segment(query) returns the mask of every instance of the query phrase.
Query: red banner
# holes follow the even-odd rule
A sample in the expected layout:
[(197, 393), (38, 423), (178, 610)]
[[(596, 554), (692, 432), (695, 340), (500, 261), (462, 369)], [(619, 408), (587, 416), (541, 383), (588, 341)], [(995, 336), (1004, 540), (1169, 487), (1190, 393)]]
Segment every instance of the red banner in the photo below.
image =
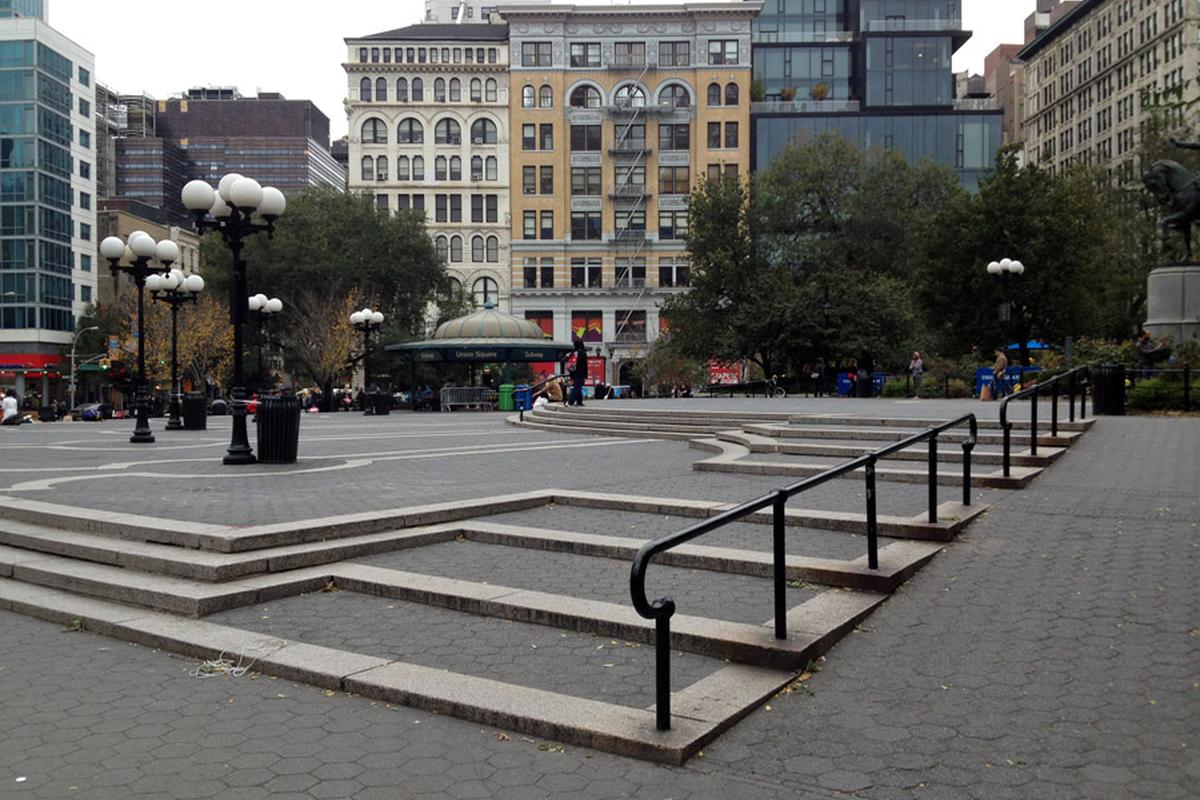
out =
[(737, 384), (742, 382), (742, 364), (738, 362), (725, 362), (710, 360), (707, 365), (709, 384)]

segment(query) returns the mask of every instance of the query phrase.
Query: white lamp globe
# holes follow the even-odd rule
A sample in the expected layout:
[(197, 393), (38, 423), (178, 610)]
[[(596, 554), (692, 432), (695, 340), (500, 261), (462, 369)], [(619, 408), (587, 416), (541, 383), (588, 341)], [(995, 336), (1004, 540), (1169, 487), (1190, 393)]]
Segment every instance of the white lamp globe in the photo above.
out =
[(176, 288), (179, 288), (183, 286), (186, 276), (181, 270), (177, 269), (170, 270), (170, 274), (174, 279)]
[(129, 233), (126, 240), (131, 241), (135, 238), (145, 236), (149, 236), (149, 234), (142, 230), (138, 229)]
[(373, 310), (369, 308), (365, 308), (361, 310), (362, 320), (364, 322), (369, 320), (373, 312)]
[(145, 283), (145, 287), (148, 291), (155, 292), (161, 291), (164, 287), (162, 285), (162, 277), (156, 274), (154, 274), (147, 277)]
[(199, 294), (204, 288), (204, 282), (201, 276), (192, 274), (184, 280), (184, 289), (192, 294)]
[(208, 211), (213, 205), (215, 193), (211, 186), (202, 180), (194, 180), (187, 183), (182, 189), (181, 196), (184, 205), (191, 211), (195, 212)]
[(371, 320), (372, 324), (377, 325), (381, 325), (384, 319), (384, 315), (380, 312), (376, 311), (371, 316)]
[(350, 321), (352, 325), (358, 325), (362, 323), (363, 319), (362, 312), (355, 312), (350, 315)]
[(286, 208), (286, 199), (281, 191), (273, 187), (264, 187), (262, 190), (262, 197), (261, 201), (258, 205), (258, 211), (266, 219), (272, 220), (282, 216)]
[(1000, 260), (999, 264), (1002, 271), (1009, 271), (1011, 267), (1012, 260), (1008, 258), (1005, 258)]
[(129, 246), (136, 258), (153, 258), (156, 253), (157, 246), (154, 240), (148, 234), (136, 237), (130, 237)]
[(219, 194), (215, 194), (213, 203), (209, 211), (210, 215), (216, 219), (225, 219), (231, 216), (232, 209)]
[(278, 298), (273, 298), (268, 301), (267, 310), (271, 313), (278, 313), (282, 311), (283, 307), (283, 302)]
[(221, 178), (218, 185), (217, 193), (224, 202), (229, 203), (231, 199), (231, 191), (234, 184), (243, 178), (242, 174), (234, 173), (230, 173)]
[(159, 284), (161, 289), (165, 291), (173, 291), (179, 288), (181, 284), (178, 276), (173, 271), (161, 276)]
[(1019, 261), (1014, 260), (1010, 266), (1010, 271), (1018, 275), (1024, 273), (1024, 265)]
[(119, 260), (125, 254), (125, 244), (120, 238), (113, 236), (105, 238), (100, 244), (100, 253), (105, 259), (114, 260)]
[(257, 295), (248, 298), (248, 307), (250, 311), (256, 311), (260, 310), (260, 303)]
[(998, 274), (1002, 271), (1000, 263), (995, 261), (993, 261), (988, 264), (986, 269), (988, 273), (994, 275)]
[(171, 264), (179, 260), (180, 250), (177, 244), (170, 240), (164, 240), (157, 243), (156, 248), (156, 256), (159, 261), (164, 264)]
[(241, 210), (249, 212), (254, 211), (261, 204), (263, 197), (263, 189), (258, 182), (250, 178), (242, 178), (232, 185), (230, 192), (230, 201), (232, 205)]
[(254, 297), (257, 300), (259, 308), (266, 308), (269, 301), (266, 295), (261, 293), (257, 293)]

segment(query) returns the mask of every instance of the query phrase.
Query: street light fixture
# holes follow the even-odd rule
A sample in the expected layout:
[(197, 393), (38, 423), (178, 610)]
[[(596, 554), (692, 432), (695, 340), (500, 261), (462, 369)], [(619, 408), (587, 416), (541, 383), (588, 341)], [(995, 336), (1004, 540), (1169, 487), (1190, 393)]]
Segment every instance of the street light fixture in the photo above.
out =
[[(260, 293), (248, 298), (248, 310), (254, 317), (257, 330), (257, 349), (256, 372), (257, 376), (256, 385), (263, 375), (263, 347), (264, 333), (270, 317), (281, 312), (284, 306), (282, 301), (277, 298), (269, 298)], [(261, 391), (261, 386), (255, 389)]]
[[(349, 319), (352, 326), (363, 334), (363, 352), (362, 356), (363, 368), (363, 383), (364, 391), (369, 393), (365, 397), (369, 396), (370, 388), (369, 363), (370, 347), (370, 337), (372, 333), (380, 329), (384, 320), (384, 315), (380, 312), (366, 308), (351, 314)], [(369, 401), (364, 400), (364, 413), (369, 414), (373, 412), (373, 406)]]
[(1011, 319), (1012, 303), (1009, 299), (1008, 283), (1009, 275), (1021, 275), (1024, 271), (1024, 265), (1019, 261), (1005, 258), (999, 261), (991, 261), (986, 268), (987, 272), (992, 275), (999, 275), (1002, 282), (1002, 288), (1005, 298), (999, 307), (999, 320), (1005, 324), (1004, 331), (1004, 338), (1008, 340), (1008, 324)]
[[(282, 215), (286, 207), (285, 197), (278, 189), (262, 186), (255, 180), (233, 173), (223, 176), (216, 191), (204, 181), (194, 180), (185, 185), (181, 194), (184, 205), (193, 213), (198, 231), (219, 231), (232, 256), (230, 296), (231, 320), (234, 330), (234, 384), (231, 394), (232, 427), (231, 442), (223, 462), (228, 465), (254, 464), (256, 460), (248, 440), (246, 419), (247, 409), (243, 356), (243, 325), (247, 308), (243, 299), (247, 294), (247, 264), (242, 255), (245, 238), (265, 232), (269, 240), (273, 237), (275, 221)], [(256, 212), (264, 222), (253, 221)]]
[[(146, 286), (155, 302), (164, 302), (171, 306), (171, 389), (169, 403), (169, 417), (166, 430), (178, 430), (183, 428), (180, 412), (180, 402), (181, 394), (178, 373), (177, 340), (178, 336), (178, 313), (181, 306), (186, 303), (195, 304), (204, 286), (204, 280), (198, 275), (186, 275), (180, 270), (174, 269), (162, 276), (155, 275), (147, 279)], [(171, 242), (164, 242), (160, 244), (174, 244)]]
[[(129, 440), (133, 443), (153, 443), (155, 439), (150, 429), (148, 420), (149, 406), (149, 395), (145, 369), (144, 292), (148, 278), (169, 271), (179, 254), (178, 246), (172, 241), (155, 242), (146, 232), (134, 231), (125, 242), (115, 236), (105, 238), (100, 245), (100, 253), (108, 261), (115, 283), (121, 272), (129, 273), (137, 287), (138, 307), (137, 337), (138, 341), (138, 375), (134, 401), (136, 418), (135, 431)], [(159, 266), (152, 266), (150, 262), (157, 258)], [(121, 264), (123, 258), (129, 263)]]
[(79, 337), (87, 332), (99, 330), (99, 326), (92, 326), (80, 330), (75, 333), (73, 338), (71, 350), (71, 370), (69, 388), (70, 402), (67, 410), (73, 410), (75, 407), (76, 391), (76, 346)]

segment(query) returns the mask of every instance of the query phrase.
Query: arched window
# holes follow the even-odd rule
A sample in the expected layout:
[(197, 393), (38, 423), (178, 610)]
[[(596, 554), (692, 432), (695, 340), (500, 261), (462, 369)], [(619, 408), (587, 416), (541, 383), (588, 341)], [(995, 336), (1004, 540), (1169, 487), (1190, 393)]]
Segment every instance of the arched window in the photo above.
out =
[(362, 142), (365, 144), (385, 144), (387, 140), (386, 126), (382, 120), (375, 118), (369, 119), (364, 122), (361, 130), (362, 134)]
[(458, 235), (451, 237), (450, 244), (450, 261), (454, 263), (461, 263), (463, 259), (463, 245), (462, 238)]
[(601, 104), (601, 96), (598, 90), (590, 86), (584, 85), (576, 88), (571, 94), (569, 100), (569, 106), (577, 108), (599, 108)]
[(458, 122), (452, 119), (447, 118), (439, 121), (435, 126), (435, 144), (439, 144), (456, 145), (461, 144), (461, 128)]
[(449, 83), (449, 102), (461, 102), (461, 84), (460, 80), (456, 78), (452, 78)]
[(451, 156), (449, 164), (449, 179), (452, 181), (458, 181), (462, 180), (462, 162), (460, 156)]
[(690, 93), (686, 87), (677, 84), (673, 84), (665, 88), (661, 95), (661, 104), (669, 107), (682, 108), (687, 107), (691, 105)]
[(553, 89), (548, 85), (543, 85), (539, 91), (539, 105), (543, 108), (549, 108), (553, 107)]
[(490, 263), (494, 263), (498, 262), (498, 256), (499, 242), (497, 237), (493, 236), (489, 236), (486, 241), (486, 261)]
[(376, 159), (376, 181), (388, 181), (388, 159), (384, 156), (378, 156)]
[(397, 179), (403, 181), (409, 180), (410, 176), (410, 169), (409, 158), (406, 156), (400, 156), (397, 160)]
[(372, 83), (371, 79), (365, 77), (360, 80), (360, 100), (364, 102), (371, 102), (372, 98)]
[(489, 277), (481, 277), (474, 282), (473, 287), (473, 293), (476, 305), (483, 307), (498, 304), (498, 285), (496, 281)]
[(483, 159), (479, 156), (473, 156), (471, 160), (471, 181), (479, 181), (483, 180), (484, 169), (483, 166)]
[(626, 107), (645, 107), (645, 92), (639, 87), (632, 85), (627, 85), (618, 89), (615, 95), (616, 104)]
[(423, 128), (420, 122), (415, 119), (409, 118), (401, 121), (398, 127), (398, 143), (403, 144), (422, 144), (424, 141)]
[(364, 156), (361, 161), (361, 179), (364, 181), (374, 181), (374, 159), (370, 156)]
[(720, 106), (722, 99), (722, 92), (721, 85), (715, 82), (710, 84), (709, 85), (707, 91), (707, 106)]
[(449, 277), (447, 283), (448, 295), (450, 299), (457, 300), (461, 299), (463, 295), (463, 285), (457, 278)]
[(522, 90), (522, 108), (532, 108), (536, 106), (536, 93), (535, 88), (531, 85), (525, 85)]
[(408, 102), (408, 82), (406, 78), (401, 77), (396, 80), (396, 101), (399, 102), (404, 103)]
[(485, 83), (485, 91), (484, 98), (486, 102), (497, 102), (498, 96), (498, 88), (497, 83), (494, 79), (488, 78)]
[(443, 156), (437, 156), (435, 159), (435, 164), (434, 181), (445, 181), (447, 178), (447, 159)]
[(481, 119), (472, 124), (471, 132), (472, 144), (497, 144), (497, 130), (496, 126), (492, 121), (485, 119)]
[(447, 237), (443, 236), (438, 236), (435, 240), (435, 250), (438, 258), (442, 261), (448, 260), (449, 254), (449, 245)]
[(413, 102), (423, 102), (423, 82), (421, 78), (413, 78), (411, 83), (412, 99)]
[(471, 80), (470, 85), (470, 101), (478, 103), (482, 101), (482, 82), (477, 78)]
[(480, 236), (474, 236), (471, 241), (471, 260), (474, 262), (484, 262), (484, 239)]
[(739, 103), (739, 86), (735, 83), (728, 83), (725, 88), (725, 105), (730, 106), (737, 106)]
[(376, 102), (386, 102), (388, 98), (388, 84), (387, 80), (383, 78), (379, 78), (376, 82)]
[(486, 159), (485, 179), (489, 181), (494, 181), (498, 180), (498, 159), (493, 156), (488, 156)]
[(439, 77), (434, 81), (434, 102), (446, 102), (446, 83), (444, 79)]
[(414, 156), (412, 160), (412, 179), (415, 181), (423, 181), (425, 177), (424, 170), (424, 161), (422, 156)]

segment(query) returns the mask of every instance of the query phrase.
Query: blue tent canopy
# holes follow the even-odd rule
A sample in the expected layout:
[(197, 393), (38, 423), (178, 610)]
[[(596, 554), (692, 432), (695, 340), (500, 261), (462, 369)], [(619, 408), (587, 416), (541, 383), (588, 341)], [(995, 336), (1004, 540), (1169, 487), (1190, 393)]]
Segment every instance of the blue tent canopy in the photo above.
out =
[[(1037, 340), (1031, 340), (1027, 342), (1027, 350), (1036, 350), (1051, 349), (1052, 346), (1044, 342)], [(1013, 343), (1008, 345), (1006, 349), (1011, 350), (1019, 350), (1021, 347), (1020, 343)]]

